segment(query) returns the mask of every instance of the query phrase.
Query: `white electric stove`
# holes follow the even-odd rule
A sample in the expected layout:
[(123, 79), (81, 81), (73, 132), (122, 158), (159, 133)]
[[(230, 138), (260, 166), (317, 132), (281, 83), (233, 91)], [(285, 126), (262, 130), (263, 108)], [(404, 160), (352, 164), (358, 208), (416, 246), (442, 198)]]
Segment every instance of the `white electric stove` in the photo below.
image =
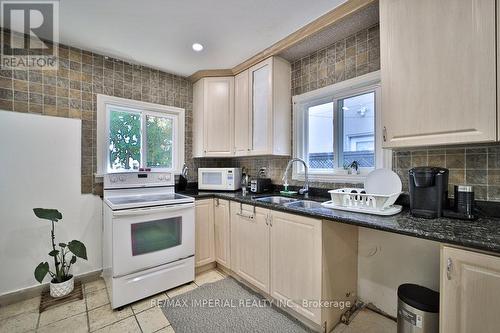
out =
[(194, 280), (194, 256), (195, 238), (194, 227), (194, 198), (174, 193), (174, 177), (173, 173), (157, 172), (132, 173), (109, 174), (104, 176), (104, 200), (103, 275), (110, 290), (112, 308), (117, 308), (136, 301)]

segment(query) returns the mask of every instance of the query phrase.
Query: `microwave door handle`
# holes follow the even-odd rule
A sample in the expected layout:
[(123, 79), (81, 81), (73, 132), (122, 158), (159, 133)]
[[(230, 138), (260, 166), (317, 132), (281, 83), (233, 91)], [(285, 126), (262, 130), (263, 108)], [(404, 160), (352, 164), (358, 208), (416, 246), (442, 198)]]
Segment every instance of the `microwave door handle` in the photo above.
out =
[(132, 216), (143, 215), (151, 213), (159, 213), (176, 211), (181, 210), (187, 208), (194, 207), (194, 203), (188, 203), (186, 204), (182, 204), (169, 206), (155, 207), (144, 208), (136, 209), (130, 209), (115, 211), (113, 212), (113, 216)]

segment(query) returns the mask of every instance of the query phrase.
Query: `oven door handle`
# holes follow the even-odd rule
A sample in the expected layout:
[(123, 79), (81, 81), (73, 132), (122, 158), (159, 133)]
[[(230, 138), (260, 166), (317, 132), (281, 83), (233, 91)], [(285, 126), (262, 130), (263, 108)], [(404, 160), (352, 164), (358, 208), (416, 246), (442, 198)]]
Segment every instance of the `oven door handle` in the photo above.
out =
[(186, 203), (184, 204), (179, 204), (167, 206), (152, 207), (133, 209), (128, 209), (116, 211), (113, 212), (113, 216), (133, 216), (158, 213), (169, 212), (176, 211), (188, 208), (194, 207), (196, 205), (193, 203)]

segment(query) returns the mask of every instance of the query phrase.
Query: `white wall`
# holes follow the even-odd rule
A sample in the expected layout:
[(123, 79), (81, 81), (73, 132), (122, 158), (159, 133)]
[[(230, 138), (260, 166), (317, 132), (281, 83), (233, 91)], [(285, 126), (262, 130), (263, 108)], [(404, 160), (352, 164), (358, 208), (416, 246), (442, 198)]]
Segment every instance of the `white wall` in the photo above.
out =
[(400, 284), (407, 283), (415, 283), (439, 292), (439, 243), (407, 236), (364, 228), (360, 227), (358, 245), (358, 295), (363, 301), (372, 303), (383, 311), (392, 316), (397, 317), (397, 289)]
[(50, 249), (50, 222), (36, 218), (32, 210), (34, 207), (56, 208), (63, 213), (63, 220), (56, 224), (56, 242), (66, 242), (76, 238), (86, 244), (89, 261), (79, 260), (72, 271), (77, 274), (100, 270), (102, 266), (101, 231), (102, 225), (102, 200), (97, 196), (80, 194), (81, 146), (81, 120), (0, 111), (0, 263), (0, 295), (39, 284), (33, 277), (34, 268), (40, 261), (48, 261), (52, 265), (47, 255)]

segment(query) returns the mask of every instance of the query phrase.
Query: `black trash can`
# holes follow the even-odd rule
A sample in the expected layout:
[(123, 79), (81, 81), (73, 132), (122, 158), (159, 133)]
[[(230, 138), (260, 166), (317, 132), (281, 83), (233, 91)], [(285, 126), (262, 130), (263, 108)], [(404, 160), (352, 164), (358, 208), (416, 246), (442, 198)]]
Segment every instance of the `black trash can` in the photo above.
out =
[(401, 284), (398, 289), (398, 304), (397, 333), (439, 333), (439, 293), (428, 288), (414, 284)]

